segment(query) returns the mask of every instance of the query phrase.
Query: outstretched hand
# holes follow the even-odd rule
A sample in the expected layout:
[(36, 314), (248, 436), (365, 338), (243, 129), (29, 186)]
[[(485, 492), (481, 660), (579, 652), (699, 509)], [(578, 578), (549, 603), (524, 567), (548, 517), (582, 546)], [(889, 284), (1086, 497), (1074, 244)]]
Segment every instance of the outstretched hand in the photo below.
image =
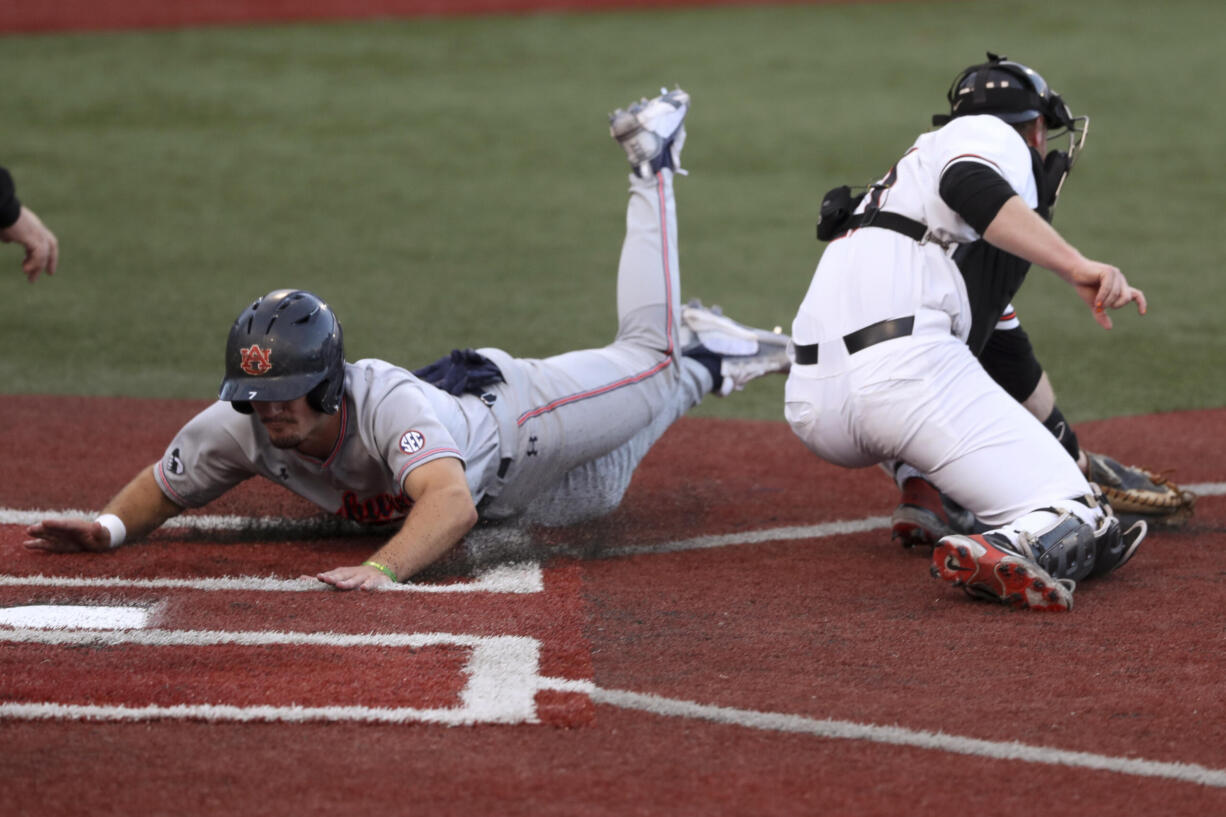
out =
[(303, 575), (303, 579), (316, 579), (330, 585), (338, 590), (372, 590), (393, 584), (392, 579), (384, 573), (373, 567), (365, 565), (339, 567), (313, 576)]
[(30, 526), (26, 529), (27, 539), (22, 543), (28, 549), (62, 553), (87, 551), (92, 552), (105, 552), (111, 548), (111, 535), (108, 529), (96, 521), (77, 519), (50, 519)]
[(1071, 282), (1079, 295), (1092, 309), (1095, 320), (1105, 329), (1112, 329), (1113, 323), (1106, 310), (1120, 308), (1132, 302), (1136, 302), (1139, 314), (1144, 315), (1147, 311), (1147, 303), (1143, 292), (1129, 285), (1124, 275), (1118, 268), (1108, 264), (1088, 260), (1073, 273)]
[(58, 261), (59, 247), (57, 238), (43, 223), (34, 212), (23, 206), (15, 223), (0, 231), (0, 242), (16, 242), (25, 248), (25, 255), (22, 266), (23, 271), (32, 284), (40, 272), (45, 272), (48, 276), (54, 274)]

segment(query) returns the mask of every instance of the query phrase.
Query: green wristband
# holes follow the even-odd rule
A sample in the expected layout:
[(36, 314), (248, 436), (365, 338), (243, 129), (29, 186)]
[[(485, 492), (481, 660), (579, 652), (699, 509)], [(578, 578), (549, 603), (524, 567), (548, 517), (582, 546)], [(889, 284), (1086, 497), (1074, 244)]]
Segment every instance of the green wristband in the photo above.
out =
[(399, 583), (400, 580), (394, 571), (388, 567), (372, 560), (368, 560), (363, 563), (363, 565), (374, 567), (387, 576), (395, 583)]

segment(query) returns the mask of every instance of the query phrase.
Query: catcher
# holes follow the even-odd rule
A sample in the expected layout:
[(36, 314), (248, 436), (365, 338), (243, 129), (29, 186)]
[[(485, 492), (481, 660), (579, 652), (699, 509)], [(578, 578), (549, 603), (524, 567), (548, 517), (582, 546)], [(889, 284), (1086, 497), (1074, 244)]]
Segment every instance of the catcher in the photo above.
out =
[[(1175, 527), (1183, 525), (1192, 515), (1198, 496), (1159, 474), (1137, 466), (1126, 465), (1105, 454), (1091, 452), (1081, 448), (1076, 434), (1058, 407), (1050, 380), (1038, 361), (1030, 339), (1010, 305), (987, 338), (978, 358), (989, 375), (1045, 425), (1073, 458), (1088, 481), (1097, 486), (1125, 528), (1142, 519), (1150, 526)], [(968, 511), (943, 494), (910, 465), (898, 463), (893, 474), (903, 496), (892, 517), (892, 537), (908, 548), (920, 545), (931, 547), (941, 538), (952, 533), (974, 533), (987, 529)], [(974, 248), (976, 257), (993, 248), (982, 241), (983, 246)]]
[[(1149, 525), (1178, 526), (1190, 519), (1197, 497), (1162, 476), (1139, 467), (1124, 465), (1109, 456), (1082, 450), (1075, 433), (1056, 404), (1054, 390), (1009, 300), (1021, 285), (1031, 264), (982, 240), (957, 246), (953, 256), (973, 302), (1002, 304), (1000, 312), (975, 313), (967, 343), (991, 378), (1033, 414), (1061, 443), (1090, 483), (1096, 484), (1125, 528), (1140, 519)], [(913, 467), (897, 462), (888, 465), (903, 495), (892, 517), (892, 536), (906, 547), (921, 545), (934, 546), (940, 538), (953, 533), (974, 533), (985, 529), (970, 512), (942, 494)], [(1084, 143), (1089, 124), (1087, 116), (1080, 131), (1071, 131), (1068, 151), (1050, 149), (1044, 156), (1031, 147), (1035, 178), (1041, 180), (1037, 213), (1050, 223), (1059, 193)], [(949, 95), (950, 113), (933, 116), (936, 126), (959, 114), (956, 82)]]

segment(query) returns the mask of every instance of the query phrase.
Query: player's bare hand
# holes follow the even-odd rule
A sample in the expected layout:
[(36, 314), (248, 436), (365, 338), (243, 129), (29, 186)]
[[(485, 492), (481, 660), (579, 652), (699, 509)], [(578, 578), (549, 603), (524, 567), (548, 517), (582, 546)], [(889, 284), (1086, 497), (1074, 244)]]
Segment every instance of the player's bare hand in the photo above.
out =
[(23, 206), (16, 222), (4, 230), (0, 230), (0, 241), (20, 243), (26, 250), (22, 268), (31, 284), (42, 271), (49, 275), (54, 274), (58, 261), (58, 239), (42, 222), (34, 212)]
[(1087, 260), (1073, 272), (1071, 281), (1080, 297), (1091, 307), (1096, 321), (1105, 329), (1111, 329), (1113, 324), (1107, 310), (1120, 308), (1130, 303), (1136, 303), (1139, 314), (1147, 314), (1147, 302), (1142, 291), (1129, 285), (1123, 273), (1117, 267), (1096, 261)]
[(326, 572), (317, 574), (313, 577), (305, 576), (303, 578), (313, 578), (330, 585), (338, 590), (372, 590), (393, 584), (392, 579), (384, 573), (373, 567), (365, 565), (340, 567)]
[(102, 525), (94, 521), (79, 519), (50, 519), (27, 527), (26, 533), (29, 538), (22, 543), (28, 549), (59, 553), (80, 552), (104, 552), (110, 549), (111, 539), (110, 531)]

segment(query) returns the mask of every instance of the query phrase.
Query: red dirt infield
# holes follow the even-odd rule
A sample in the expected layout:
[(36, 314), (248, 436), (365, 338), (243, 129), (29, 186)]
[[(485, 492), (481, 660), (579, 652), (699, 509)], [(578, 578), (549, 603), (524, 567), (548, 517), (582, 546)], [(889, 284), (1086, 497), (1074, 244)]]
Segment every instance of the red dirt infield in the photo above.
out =
[[(1184, 529), (1154, 531), (1127, 568), (1079, 588), (1070, 615), (1022, 613), (972, 601), (928, 576), (927, 561), (891, 545), (879, 520), (893, 510), (893, 487), (878, 470), (844, 471), (818, 462), (779, 423), (684, 419), (651, 451), (620, 510), (593, 526), (534, 533), (543, 565), (540, 590), (468, 592), (466, 578), (440, 578), (448, 592), (349, 594), (289, 588), (298, 575), (366, 556), (378, 540), (366, 535), (304, 536), (166, 529), (151, 542), (100, 556), (54, 556), (24, 551), (19, 512), (100, 507), (137, 469), (157, 459), (173, 433), (201, 402), (0, 396), (0, 509), (9, 515), (0, 527), (0, 607), (74, 604), (136, 606), (153, 610), (146, 644), (69, 631), (26, 631), (0, 624), (0, 705), (54, 703), (101, 708), (37, 713), (0, 708), (0, 778), (7, 782), (3, 814), (290, 813), (569, 814), (919, 814), (1056, 810), (1079, 814), (1226, 814), (1226, 715), (1220, 703), (1226, 641), (1222, 588), (1226, 570), (1226, 500), (1209, 491)], [(1105, 420), (1077, 426), (1084, 445), (1154, 469), (1171, 468), (1181, 484), (1221, 485), (1226, 409)], [(484, 670), (467, 662), (472, 644), (503, 636), (539, 646), (535, 719), (454, 727), (420, 720), (374, 721), (384, 711), (449, 708)], [(207, 509), (209, 514), (312, 516), (315, 511), (275, 486), (251, 483)], [(219, 707), (131, 717), (133, 708), (182, 704)], [(332, 709), (314, 720), (286, 714), (292, 705)], [(453, 643), (406, 643), (417, 634), (445, 634)], [(281, 713), (260, 720), (259, 705)]]

